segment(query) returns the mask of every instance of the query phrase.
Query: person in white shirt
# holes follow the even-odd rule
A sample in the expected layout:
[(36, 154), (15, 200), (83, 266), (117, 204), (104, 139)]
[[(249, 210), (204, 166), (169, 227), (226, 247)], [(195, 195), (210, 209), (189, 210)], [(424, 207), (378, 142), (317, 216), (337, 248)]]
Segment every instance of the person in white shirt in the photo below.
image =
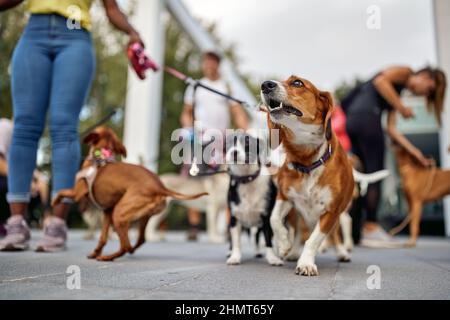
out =
[[(183, 128), (193, 128), (194, 112), (195, 114), (195, 121), (200, 124), (202, 130), (209, 129), (220, 129), (225, 135), (225, 130), (231, 127), (231, 120), (233, 120), (235, 127), (239, 129), (247, 130), (249, 122), (247, 114), (241, 105), (200, 87), (195, 90), (195, 100), (194, 97), (194, 88), (190, 85), (186, 91), (184, 99), (184, 107), (180, 119)], [(204, 76), (200, 81), (204, 84), (223, 93), (231, 94), (228, 84), (220, 76), (219, 70), (221, 59), (220, 55), (214, 52), (207, 52), (203, 53), (202, 70)], [(199, 212), (193, 209), (189, 209), (188, 213), (188, 217), (190, 228), (188, 235), (188, 240), (196, 240), (201, 218)], [(200, 129), (196, 125), (196, 130)]]

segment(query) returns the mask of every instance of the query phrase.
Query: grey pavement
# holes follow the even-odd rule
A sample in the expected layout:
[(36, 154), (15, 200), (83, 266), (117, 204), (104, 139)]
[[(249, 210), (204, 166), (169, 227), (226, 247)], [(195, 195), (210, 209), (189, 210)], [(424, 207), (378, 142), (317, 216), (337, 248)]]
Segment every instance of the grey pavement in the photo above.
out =
[[(134, 254), (120, 258), (113, 262), (100, 262), (89, 260), (85, 256), (94, 248), (96, 241), (82, 240), (82, 231), (70, 231), (68, 251), (50, 254), (30, 251), (24, 252), (0, 253), (0, 299), (215, 299), (450, 299), (450, 239), (421, 237), (416, 249), (377, 249), (355, 248), (351, 263), (338, 263), (332, 250), (318, 256), (316, 261), (321, 275), (317, 277), (302, 277), (294, 274), (295, 262), (288, 262), (282, 267), (269, 266), (264, 259), (254, 259), (252, 246), (244, 235), (243, 242), (243, 264), (238, 266), (227, 266), (225, 262), (228, 245), (224, 244), (209, 244), (204, 234), (198, 243), (185, 243), (185, 233), (169, 233), (167, 241), (160, 243), (147, 243)], [(69, 265), (80, 266), (81, 289), (69, 290), (66, 284), (69, 275), (66, 271)], [(367, 284), (370, 275), (366, 272), (370, 265), (379, 266), (381, 274), (381, 288), (369, 290)], [(116, 250), (119, 241), (111, 239), (105, 249), (106, 253)], [(33, 232), (33, 245), (40, 236), (40, 232)]]

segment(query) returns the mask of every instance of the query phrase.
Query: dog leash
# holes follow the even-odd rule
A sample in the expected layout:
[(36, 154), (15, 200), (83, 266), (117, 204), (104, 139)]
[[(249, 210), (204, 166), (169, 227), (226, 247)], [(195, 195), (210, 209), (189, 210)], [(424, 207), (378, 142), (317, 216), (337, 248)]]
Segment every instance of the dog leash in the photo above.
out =
[(195, 88), (200, 87), (209, 91), (217, 95), (219, 95), (229, 100), (239, 103), (247, 109), (253, 111), (257, 110), (258, 106), (253, 106), (247, 102), (239, 99), (229, 94), (222, 92), (202, 83), (200, 80), (192, 78), (175, 69), (171, 67), (165, 66), (164, 70), (171, 75), (187, 84), (192, 86)]
[[(172, 67), (165, 66), (164, 69), (167, 73), (184, 82), (185, 84), (194, 86), (194, 93), (199, 86), (213, 93), (221, 96), (229, 100), (236, 102), (240, 104), (248, 110), (252, 112), (261, 111), (259, 105), (253, 106), (249, 103), (245, 101), (239, 99), (233, 96), (210, 87), (206, 85), (199, 80), (190, 77)], [(112, 110), (106, 115), (91, 126), (85, 130), (79, 135), (83, 138), (92, 131), (99, 126), (103, 124), (116, 114), (119, 108)], [(151, 69), (157, 72), (159, 68), (154, 61), (147, 57), (147, 59), (144, 59), (144, 63), (150, 66), (146, 69)], [(142, 76), (142, 70), (140, 70), (138, 74), (141, 79)]]

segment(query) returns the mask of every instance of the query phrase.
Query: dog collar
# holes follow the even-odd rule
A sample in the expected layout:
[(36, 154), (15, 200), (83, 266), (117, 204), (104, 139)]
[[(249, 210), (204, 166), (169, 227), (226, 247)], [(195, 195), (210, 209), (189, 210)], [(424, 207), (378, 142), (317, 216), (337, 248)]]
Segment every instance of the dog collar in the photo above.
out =
[(112, 163), (116, 161), (115, 158), (113, 151), (109, 149), (103, 148), (99, 149), (94, 150), (93, 154), (91, 157), (91, 161), (98, 167), (102, 167), (109, 163)]
[(232, 175), (230, 172), (230, 182), (232, 186), (233, 186), (239, 183), (242, 184), (247, 184), (255, 180), (260, 174), (261, 169), (258, 169), (254, 174), (245, 176), (240, 176)]
[(321, 166), (327, 161), (329, 160), (332, 154), (332, 150), (331, 145), (329, 145), (326, 151), (319, 160), (315, 161), (315, 162), (308, 166), (305, 166), (297, 162), (289, 162), (286, 166), (291, 170), (296, 170), (302, 173), (308, 174), (314, 170)]

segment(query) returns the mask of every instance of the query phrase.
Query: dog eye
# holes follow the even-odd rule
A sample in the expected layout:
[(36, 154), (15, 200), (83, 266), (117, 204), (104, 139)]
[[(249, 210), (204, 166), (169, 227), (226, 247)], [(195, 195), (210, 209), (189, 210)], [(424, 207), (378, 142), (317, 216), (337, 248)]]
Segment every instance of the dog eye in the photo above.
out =
[(291, 82), (291, 86), (298, 87), (302, 87), (304, 85), (302, 81), (298, 79), (296, 80), (295, 80)]

